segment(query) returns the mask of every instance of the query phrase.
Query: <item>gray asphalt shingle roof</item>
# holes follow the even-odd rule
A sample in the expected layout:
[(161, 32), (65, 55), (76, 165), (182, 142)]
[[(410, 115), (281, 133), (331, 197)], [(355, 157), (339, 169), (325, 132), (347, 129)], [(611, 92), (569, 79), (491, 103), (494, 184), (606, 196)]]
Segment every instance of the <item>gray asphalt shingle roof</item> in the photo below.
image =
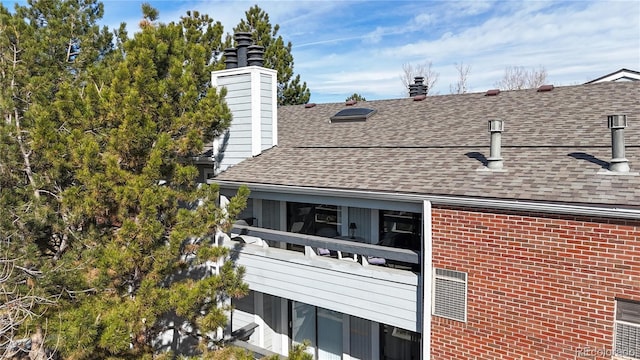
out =
[[(346, 106), (342, 103), (322, 104), (307, 109), (303, 105), (278, 108), (279, 146), (238, 164), (219, 175), (217, 179), (236, 182), (441, 195), (450, 195), (612, 205), (640, 206), (640, 175), (601, 175), (611, 157), (611, 136), (607, 124), (607, 114), (626, 114), (630, 126), (625, 130), (626, 152), (632, 171), (640, 171), (640, 82), (611, 82), (576, 86), (558, 87), (548, 93), (534, 90), (504, 91), (496, 96), (486, 96), (482, 93), (458, 95), (430, 96), (420, 102), (410, 98), (362, 102), (354, 106), (373, 108), (378, 112), (364, 122), (329, 123), (329, 118)], [(489, 135), (486, 122), (491, 119), (505, 120), (505, 131), (502, 135), (504, 172), (478, 171), (489, 154)]]

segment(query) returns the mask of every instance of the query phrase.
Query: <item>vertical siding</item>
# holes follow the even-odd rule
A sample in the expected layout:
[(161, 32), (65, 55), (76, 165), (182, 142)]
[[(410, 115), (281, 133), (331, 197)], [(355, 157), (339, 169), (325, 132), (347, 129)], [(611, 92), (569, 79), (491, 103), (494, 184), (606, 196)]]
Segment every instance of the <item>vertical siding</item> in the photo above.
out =
[(273, 146), (273, 118), (272, 107), (273, 101), (276, 101), (274, 94), (272, 92), (272, 82), (274, 78), (267, 74), (260, 74), (260, 93), (261, 99), (260, 103), (261, 111), (261, 150), (267, 149)]
[(349, 223), (353, 222), (357, 225), (356, 236), (366, 239), (366, 242), (371, 243), (372, 241), (370, 234), (371, 234), (371, 211), (370, 209), (349, 207), (348, 214)]
[(353, 316), (350, 319), (350, 358), (353, 360), (368, 360), (372, 358), (371, 353), (372, 346), (371, 345), (371, 328), (372, 326), (371, 321)]
[(252, 199), (248, 199), (246, 208), (239, 214), (237, 218), (240, 219), (248, 219), (253, 217), (253, 201)]
[(280, 309), (281, 311), (280, 298), (264, 294), (263, 297), (263, 308), (264, 330), (264, 348), (268, 350), (277, 352), (280, 351), (278, 344), (279, 334), (282, 330), (282, 327), (280, 323), (281, 316)]
[(262, 200), (262, 227), (269, 229), (280, 230), (280, 202), (272, 200)]

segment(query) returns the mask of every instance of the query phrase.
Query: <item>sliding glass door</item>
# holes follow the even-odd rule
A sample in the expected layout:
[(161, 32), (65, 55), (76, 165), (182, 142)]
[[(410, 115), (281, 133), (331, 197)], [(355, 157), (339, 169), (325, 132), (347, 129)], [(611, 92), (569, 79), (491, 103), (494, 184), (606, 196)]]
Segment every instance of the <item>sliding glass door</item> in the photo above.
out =
[(292, 312), (291, 316), (292, 322), (292, 340), (294, 344), (302, 344), (305, 340), (310, 342), (307, 352), (315, 355), (316, 333), (316, 321), (315, 306), (310, 305), (298, 302), (292, 302)]
[(342, 329), (342, 313), (337, 312), (321, 308), (317, 308), (317, 336), (318, 360), (341, 360), (343, 351), (342, 346), (343, 342)]
[(292, 339), (295, 344), (300, 344), (307, 340), (310, 344), (307, 350), (311, 354), (313, 354), (315, 359), (322, 360), (338, 360), (342, 359), (343, 349), (342, 345), (343, 341), (342, 324), (343, 314), (333, 311), (298, 302), (292, 302)]

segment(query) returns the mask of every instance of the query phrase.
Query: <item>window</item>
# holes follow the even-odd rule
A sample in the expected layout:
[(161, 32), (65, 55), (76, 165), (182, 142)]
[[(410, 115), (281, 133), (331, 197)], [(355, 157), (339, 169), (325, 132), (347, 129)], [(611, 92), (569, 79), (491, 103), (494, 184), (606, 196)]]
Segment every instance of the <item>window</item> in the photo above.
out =
[(418, 213), (396, 211), (380, 210), (380, 220), (379, 245), (421, 251), (422, 214)]
[(384, 324), (380, 324), (381, 348), (381, 359), (390, 360), (420, 360), (420, 344), (421, 338), (420, 334), (407, 330)]
[(340, 236), (341, 224), (341, 207), (333, 205), (321, 205), (302, 203), (297, 203), (287, 202), (288, 227), (288, 231), (292, 232), (329, 237), (335, 237)]
[(464, 322), (466, 322), (467, 294), (467, 274), (462, 272), (436, 268), (434, 274), (434, 295), (432, 314), (438, 316)]
[(614, 338), (614, 355), (635, 359), (640, 359), (640, 302), (620, 299), (616, 299), (615, 335)]

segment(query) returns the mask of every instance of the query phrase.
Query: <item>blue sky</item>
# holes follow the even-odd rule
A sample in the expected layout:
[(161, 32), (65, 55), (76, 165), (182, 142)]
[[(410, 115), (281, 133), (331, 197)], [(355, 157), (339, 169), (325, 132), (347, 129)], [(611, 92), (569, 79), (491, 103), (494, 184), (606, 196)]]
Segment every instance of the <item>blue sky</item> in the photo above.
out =
[[(579, 84), (622, 68), (640, 70), (640, 0), (597, 1), (576, 0), (572, 1), (350, 1), (169, 1), (148, 0), (150, 4), (160, 11), (160, 21), (169, 22), (177, 19), (188, 10), (198, 10), (223, 23), (226, 32), (230, 32), (252, 5), (257, 4), (269, 14), (272, 24), (280, 24), (280, 36), (293, 43), (294, 69), (311, 89), (311, 102), (340, 102), (355, 91), (369, 100), (401, 97), (407, 94), (400, 79), (403, 64), (432, 63), (432, 70), (439, 74), (433, 93), (450, 94), (450, 85), (458, 80), (456, 64), (470, 65), (468, 84), (471, 92), (482, 92), (494, 87), (507, 66), (521, 66), (531, 69), (544, 67), (548, 74), (548, 82), (557, 86)], [(127, 22), (130, 32), (135, 31), (141, 17), (140, 0), (105, 0), (104, 24), (114, 29), (121, 22)], [(12, 6), (13, 1), (1, 0), (5, 6)]]

